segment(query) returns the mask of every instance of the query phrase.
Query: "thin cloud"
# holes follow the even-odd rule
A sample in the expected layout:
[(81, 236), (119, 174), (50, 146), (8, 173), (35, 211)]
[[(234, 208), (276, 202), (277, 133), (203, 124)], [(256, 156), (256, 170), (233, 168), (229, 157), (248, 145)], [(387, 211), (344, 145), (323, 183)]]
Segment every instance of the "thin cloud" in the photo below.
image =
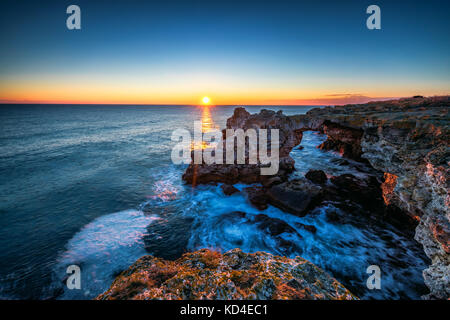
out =
[(357, 104), (362, 104), (367, 103), (371, 101), (378, 101), (396, 99), (399, 97), (371, 97), (359, 94), (328, 94), (321, 97), (309, 99), (289, 99), (273, 100), (267, 101), (271, 103), (291, 105), (334, 105)]

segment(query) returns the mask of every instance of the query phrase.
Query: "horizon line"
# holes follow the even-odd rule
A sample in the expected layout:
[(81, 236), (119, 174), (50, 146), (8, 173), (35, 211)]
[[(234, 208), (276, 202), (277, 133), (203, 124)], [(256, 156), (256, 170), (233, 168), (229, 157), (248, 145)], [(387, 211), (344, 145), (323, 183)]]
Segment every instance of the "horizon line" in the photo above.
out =
[[(378, 102), (411, 98), (423, 95), (414, 95), (410, 96), (384, 97), (376, 97), (358, 96), (364, 98), (355, 100), (351, 99), (328, 99), (324, 98), (312, 99), (300, 99), (278, 100), (280, 102), (288, 102), (286, 103), (267, 103), (269, 100), (264, 103), (243, 103), (225, 104), (177, 103), (128, 103), (130, 102), (123, 103), (119, 102), (115, 103), (108, 103), (102, 102), (98, 103), (92, 102), (66, 102), (48, 101), (50, 102), (42, 101), (16, 101), (0, 100), (0, 105), (80, 105), (91, 106), (95, 105), (140, 106), (195, 106), (200, 107), (208, 106), (212, 107), (219, 106), (282, 106), (286, 107), (293, 106), (331, 106), (354, 105), (359, 105), (371, 102)], [(450, 96), (448, 95), (433, 95), (425, 96), (422, 97), (435, 97)], [(276, 102), (275, 98), (272, 102)], [(305, 103), (309, 101), (313, 103)], [(300, 102), (297, 104), (294, 102)]]
[(0, 105), (84, 105), (88, 106), (95, 105), (106, 105), (129, 106), (199, 106), (203, 107), (230, 106), (288, 106), (286, 107), (293, 106), (320, 106), (331, 105), (329, 104), (319, 104), (315, 105), (311, 104), (206, 104), (166, 104), (148, 103), (150, 104), (141, 103), (135, 104), (137, 103), (59, 103), (53, 102), (49, 103), (41, 102), (32, 102), (28, 103), (22, 102), (0, 102)]

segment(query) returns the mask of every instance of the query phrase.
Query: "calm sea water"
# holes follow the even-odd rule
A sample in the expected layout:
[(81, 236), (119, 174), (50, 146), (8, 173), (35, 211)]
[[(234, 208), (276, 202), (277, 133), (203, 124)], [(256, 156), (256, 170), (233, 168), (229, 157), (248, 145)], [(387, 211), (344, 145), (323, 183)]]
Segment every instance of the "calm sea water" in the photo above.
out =
[[(281, 219), (297, 230), (303, 239), (284, 234), (288, 249), (280, 247), (274, 238), (245, 219), (238, 219), (229, 213), (237, 210), (246, 212), (248, 217), (261, 213), (249, 205), (241, 193), (225, 197), (219, 186), (200, 186), (194, 189), (182, 183), (181, 176), (187, 165), (172, 165), (170, 154), (175, 142), (170, 141), (172, 130), (179, 128), (193, 129), (193, 122), (206, 118), (221, 129), (233, 112), (233, 107), (210, 107), (206, 116), (204, 108), (189, 106), (121, 106), (3, 105), (0, 111), (0, 299), (32, 298), (91, 299), (109, 287), (114, 277), (141, 256), (150, 253), (172, 259), (184, 251), (207, 247), (224, 251), (237, 247), (249, 252), (261, 250), (291, 256), (300, 255), (323, 268), (340, 280), (356, 294), (364, 298), (418, 298), (426, 292), (421, 273), (428, 262), (419, 244), (411, 239), (411, 235), (388, 225), (375, 224), (360, 218), (346, 224), (330, 224), (325, 217), (326, 211), (337, 209), (330, 206), (319, 208), (315, 214), (301, 218), (285, 213), (271, 206), (262, 213), (270, 217)], [(319, 150), (315, 147), (325, 140), (324, 136), (309, 132), (302, 139), (303, 150), (293, 150), (292, 155), (296, 161), (297, 175), (303, 175), (309, 168), (322, 168), (329, 174), (351, 173), (364, 176), (365, 168), (354, 169), (356, 164), (343, 165), (339, 155)], [(82, 290), (67, 290), (64, 285), (67, 265), (78, 264), (82, 271)], [(372, 264), (380, 265), (382, 272), (382, 290), (372, 291), (365, 288), (366, 268)], [(305, 113), (311, 107), (263, 107), (289, 114)], [(318, 230), (314, 235), (298, 227), (298, 222), (314, 225)], [(252, 114), (262, 107), (246, 107)]]

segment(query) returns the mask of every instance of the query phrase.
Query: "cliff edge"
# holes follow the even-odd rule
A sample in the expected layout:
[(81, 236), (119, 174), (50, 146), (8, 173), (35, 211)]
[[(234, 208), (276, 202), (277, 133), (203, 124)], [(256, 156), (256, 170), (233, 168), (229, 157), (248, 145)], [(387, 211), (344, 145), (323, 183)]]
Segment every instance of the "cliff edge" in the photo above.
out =
[(376, 169), (384, 173), (384, 181), (382, 188), (384, 201), (388, 204), (394, 205), (402, 209), (419, 223), (416, 229), (415, 239), (423, 245), (425, 253), (433, 262), (423, 273), (425, 282), (431, 293), (423, 298), (450, 299), (450, 205), (449, 186), (450, 143), (450, 96), (441, 97), (418, 97), (387, 101), (372, 102), (360, 105), (350, 105), (312, 109), (305, 115), (300, 115), (289, 117), (297, 124), (296, 129), (305, 130), (318, 130), (327, 134), (328, 138), (320, 147), (327, 150), (336, 150), (346, 157), (368, 162)]

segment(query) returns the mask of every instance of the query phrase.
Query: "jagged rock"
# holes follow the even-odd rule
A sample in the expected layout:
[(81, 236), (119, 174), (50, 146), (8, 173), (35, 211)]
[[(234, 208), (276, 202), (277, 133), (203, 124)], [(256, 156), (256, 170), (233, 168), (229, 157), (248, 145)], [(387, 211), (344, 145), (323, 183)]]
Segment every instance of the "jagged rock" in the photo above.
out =
[(322, 189), (306, 179), (294, 179), (274, 186), (267, 190), (266, 194), (268, 202), (272, 205), (279, 208), (284, 211), (291, 213), (298, 216), (305, 216), (309, 210), (313, 208), (321, 202), (323, 198), (323, 194)]
[(289, 225), (289, 224), (282, 220), (277, 218), (271, 218), (266, 215), (262, 214), (258, 214), (254, 219), (254, 220), (257, 224), (260, 229), (269, 231), (270, 235), (275, 236), (277, 236), (283, 233), (288, 233), (295, 234), (299, 237), (302, 238), (301, 237), (294, 228)]
[(248, 201), (259, 210), (263, 210), (267, 209), (268, 205), (268, 201), (265, 188), (257, 186), (252, 186), (254, 187), (248, 187), (244, 189), (245, 192), (247, 196)]
[(240, 191), (232, 185), (226, 184), (222, 184), (221, 187), (225, 195), (231, 195), (238, 192)]
[[(225, 164), (226, 147), (225, 140), (225, 129), (223, 133), (224, 143), (224, 164), (197, 164), (191, 163), (186, 170), (182, 177), (185, 182), (194, 185), (221, 182), (228, 184), (234, 184), (240, 182), (251, 184), (257, 182), (269, 185), (274, 182), (273, 178), (277, 178), (281, 181), (286, 181), (289, 175), (294, 169), (294, 161), (289, 154), (293, 147), (300, 143), (302, 136), (302, 130), (296, 130), (294, 122), (280, 111), (276, 112), (268, 110), (261, 110), (259, 114), (250, 114), (243, 107), (235, 108), (233, 116), (227, 120), (227, 129), (244, 129), (242, 130), (255, 129), (258, 133), (260, 129), (279, 129), (279, 171), (274, 175), (261, 175), (261, 163), (255, 164), (248, 164), (248, 151), (246, 154), (246, 164), (229, 164)], [(270, 136), (268, 142), (268, 149), (271, 145)]]
[(382, 194), (385, 203), (388, 205), (392, 203), (400, 201), (397, 199), (395, 199), (396, 196), (394, 192), (394, 189), (397, 183), (397, 176), (389, 173), (384, 173), (384, 180), (381, 186)]
[(311, 181), (318, 184), (323, 184), (327, 181), (327, 177), (324, 171), (320, 170), (309, 170), (305, 175), (306, 178)]
[(366, 207), (373, 210), (381, 209), (384, 204), (381, 191), (380, 182), (373, 176), (369, 176), (365, 179), (359, 178), (351, 174), (342, 174), (344, 175), (335, 176), (330, 178), (331, 183), (336, 186), (335, 191), (343, 199), (349, 199)]
[[(260, 182), (268, 189), (269, 203), (289, 212), (302, 215), (307, 214), (308, 208), (302, 208), (308, 198), (308, 192), (290, 192), (290, 187), (285, 184), (290, 172), (294, 171), (294, 162), (289, 154), (293, 147), (300, 143), (303, 130), (315, 130), (328, 134), (328, 139), (320, 148), (339, 151), (343, 156), (361, 161), (367, 161), (371, 166), (385, 175), (383, 185), (374, 189), (377, 204), (380, 197), (385, 200), (388, 207), (401, 209), (418, 222), (415, 238), (424, 246), (424, 251), (432, 261), (432, 265), (424, 271), (425, 282), (432, 292), (424, 298), (450, 298), (448, 290), (450, 283), (449, 271), (450, 265), (450, 254), (446, 251), (450, 218), (449, 170), (450, 158), (450, 131), (449, 118), (450, 96), (425, 98), (419, 97), (387, 101), (372, 102), (367, 104), (317, 108), (310, 110), (306, 114), (286, 117), (280, 113), (266, 110), (252, 116), (244, 108), (236, 108), (234, 116), (227, 121), (228, 128), (280, 128), (280, 170), (277, 176), (283, 183), (274, 186), (263, 182), (271, 177), (259, 175), (259, 165), (210, 166), (203, 168), (190, 165), (182, 179), (191, 184), (216, 182), (235, 183), (239, 181), (246, 183)], [(347, 195), (352, 198), (352, 178), (341, 181), (335, 179), (336, 185), (348, 185), (341, 193), (338, 188), (326, 188), (325, 199)], [(369, 193), (359, 189), (358, 194), (370, 201)], [(300, 199), (288, 200), (298, 194)], [(348, 210), (353, 206), (349, 202)], [(399, 210), (390, 210), (393, 214)], [(289, 191), (289, 197), (285, 191)]]
[(253, 254), (247, 254), (238, 249), (234, 249), (223, 254), (205, 249), (197, 251), (185, 254), (175, 261), (169, 261), (151, 256), (145, 256), (136, 261), (129, 269), (121, 273), (114, 281), (108, 290), (95, 299), (100, 300), (132, 299), (137, 300), (160, 299), (216, 299), (220, 300), (239, 299), (318, 299), (351, 300), (358, 299), (335, 279), (308, 261), (298, 257), (290, 259), (263, 252), (257, 252)]
[[(312, 109), (305, 115), (290, 116), (300, 130), (317, 130), (329, 134), (326, 148), (343, 149), (342, 155), (356, 159), (359, 155), (366, 160), (376, 169), (388, 175), (388, 182), (383, 185), (383, 195), (389, 205), (398, 207), (418, 221), (415, 238), (424, 246), (424, 251), (432, 261), (432, 265), (424, 271), (424, 279), (431, 292), (425, 298), (433, 298), (446, 299), (450, 298), (449, 290), (450, 286), (450, 255), (445, 249), (445, 243), (442, 239), (448, 238), (450, 218), (449, 172), (450, 156), (450, 96), (425, 98), (418, 96), (417, 97), (388, 101), (381, 101), (364, 104), (319, 108)], [(435, 225), (439, 225), (438, 232)], [(358, 132), (362, 133), (360, 139)]]
[(283, 181), (280, 177), (276, 176), (271, 178), (262, 180), (262, 185), (265, 187), (271, 187), (273, 185), (282, 183)]
[(319, 148), (325, 150), (334, 150), (339, 152), (342, 156), (359, 161), (364, 161), (361, 157), (362, 153), (361, 146), (361, 139), (363, 134), (363, 130), (345, 127), (327, 120), (322, 124), (322, 129), (323, 133), (327, 135), (327, 140), (320, 145)]

